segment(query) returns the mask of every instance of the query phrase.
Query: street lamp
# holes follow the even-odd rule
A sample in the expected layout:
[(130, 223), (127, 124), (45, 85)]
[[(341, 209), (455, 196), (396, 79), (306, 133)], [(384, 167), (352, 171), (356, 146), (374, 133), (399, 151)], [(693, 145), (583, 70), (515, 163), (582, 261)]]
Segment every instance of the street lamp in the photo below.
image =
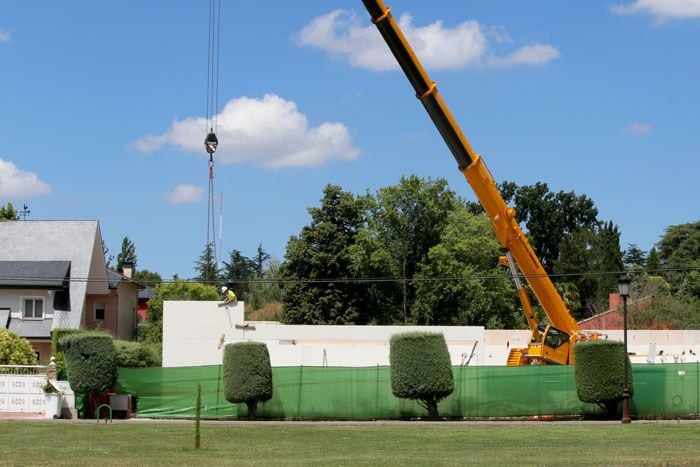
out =
[(627, 323), (627, 298), (629, 295), (630, 278), (624, 273), (619, 279), (619, 293), (623, 301), (623, 313), (624, 345), (624, 376), (623, 399), (623, 408), (622, 423), (627, 424), (631, 423), (629, 408), (629, 404), (630, 394), (628, 376), (628, 364)]

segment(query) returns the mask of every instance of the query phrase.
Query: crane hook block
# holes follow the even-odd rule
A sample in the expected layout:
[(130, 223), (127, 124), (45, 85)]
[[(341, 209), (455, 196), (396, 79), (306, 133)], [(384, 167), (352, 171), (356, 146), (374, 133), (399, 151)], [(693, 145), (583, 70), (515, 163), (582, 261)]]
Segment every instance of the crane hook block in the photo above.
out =
[(214, 132), (209, 132), (211, 133), (208, 133), (204, 141), (205, 148), (207, 152), (211, 155), (212, 154), (216, 151), (218, 144), (218, 140)]

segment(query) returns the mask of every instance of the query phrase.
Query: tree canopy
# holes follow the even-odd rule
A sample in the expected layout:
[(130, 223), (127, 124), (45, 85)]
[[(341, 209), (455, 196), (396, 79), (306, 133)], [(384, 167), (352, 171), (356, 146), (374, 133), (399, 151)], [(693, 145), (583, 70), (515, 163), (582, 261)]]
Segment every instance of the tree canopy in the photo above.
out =
[(0, 365), (37, 365), (37, 360), (34, 351), (27, 340), (0, 326)]
[(365, 323), (367, 318), (361, 315), (362, 311), (358, 306), (357, 299), (360, 295), (357, 283), (341, 279), (352, 278), (352, 258), (348, 249), (356, 242), (357, 233), (364, 221), (362, 200), (334, 185), (327, 185), (324, 189), (320, 207), (310, 208), (311, 223), (303, 227), (299, 236), (293, 236), (288, 243), (285, 260), (280, 272), (281, 278), (288, 282), (283, 288), (284, 320), (289, 323), (326, 324)]
[(663, 277), (670, 283), (673, 290), (677, 291), (681, 285), (687, 272), (693, 269), (697, 270), (700, 269), (700, 221), (695, 222), (671, 226), (666, 229), (665, 233), (657, 245), (659, 259)]
[[(500, 245), (492, 231), (489, 220), (483, 215), (473, 215), (464, 207), (451, 212), (438, 244), (432, 247), (420, 265), (420, 270), (416, 275), (417, 282), (416, 301), (411, 320), (417, 324), (470, 325), (481, 325), (491, 328), (509, 328), (522, 326), (522, 320), (516, 314), (516, 291), (504, 269), (497, 264), (501, 250)], [(435, 278), (446, 278), (446, 280), (431, 280)]]
[(198, 273), (195, 280), (200, 282), (216, 284), (220, 278), (220, 273), (216, 258), (216, 253), (214, 243), (212, 242), (206, 244), (202, 253), (195, 262), (194, 270)]
[(137, 257), (134, 243), (127, 237), (125, 236), (122, 241), (121, 250), (117, 257), (117, 261), (116, 268), (119, 273), (123, 273), (123, 267), (125, 262), (131, 262), (135, 271), (137, 264)]
[(146, 269), (136, 271), (133, 275), (133, 280), (152, 287), (163, 281), (159, 273), (150, 271)]
[(283, 301), (285, 321), (292, 323), (334, 324), (353, 323), (392, 324), (397, 323), (486, 325), (492, 327), (523, 326), (516, 310), (516, 295), (506, 273), (498, 267), (500, 248), (487, 218), (473, 209), (448, 188), (445, 180), (426, 180), (413, 176), (401, 179), (398, 185), (380, 189), (376, 193), (356, 197), (336, 186), (327, 185), (319, 207), (310, 209), (311, 223), (289, 241), (281, 276), (285, 281)]
[(574, 284), (578, 293), (580, 307), (572, 309), (572, 313), (577, 320), (599, 313), (608, 309), (609, 294), (616, 291), (619, 272), (623, 270), (622, 252), (619, 247), (619, 228), (610, 221), (594, 227), (578, 230), (562, 241), (560, 248), (560, 259), (555, 264), (555, 273), (566, 277), (566, 281)]
[(560, 255), (560, 244), (567, 238), (579, 230), (593, 228), (599, 223), (597, 217), (598, 211), (591, 199), (584, 195), (576, 195), (573, 191), (569, 192), (560, 191), (556, 193), (550, 191), (547, 183), (537, 182), (536, 184), (519, 186), (513, 182), (505, 181), (499, 185), (503, 197), (507, 203), (514, 202), (516, 213), (516, 220), (526, 226), (528, 237), (544, 268), (550, 275), (554, 270), (554, 266)]
[(0, 221), (7, 220), (19, 220), (19, 215), (14, 207), (10, 201), (6, 205), (2, 206), (0, 204)]

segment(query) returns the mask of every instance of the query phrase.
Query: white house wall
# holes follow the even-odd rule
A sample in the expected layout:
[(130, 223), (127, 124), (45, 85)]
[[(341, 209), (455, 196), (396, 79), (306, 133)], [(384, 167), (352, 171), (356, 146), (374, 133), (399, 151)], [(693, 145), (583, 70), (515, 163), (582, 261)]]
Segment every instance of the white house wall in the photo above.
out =
[(44, 318), (52, 318), (54, 313), (53, 305), (54, 297), (54, 292), (50, 291), (33, 289), (2, 289), (0, 292), (0, 308), (7, 308), (11, 310), (11, 317), (19, 319), (22, 318), (22, 305), (21, 300), (25, 297), (35, 297), (44, 299), (44, 306), (43, 308)]

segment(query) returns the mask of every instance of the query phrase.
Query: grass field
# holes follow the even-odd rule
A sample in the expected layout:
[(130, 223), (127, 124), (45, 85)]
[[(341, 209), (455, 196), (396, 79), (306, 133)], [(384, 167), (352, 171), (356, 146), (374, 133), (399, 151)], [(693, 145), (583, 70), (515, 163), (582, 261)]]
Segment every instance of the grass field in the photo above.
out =
[(466, 464), (509, 465), (637, 465), (644, 464), (687, 465), (700, 463), (700, 424), (694, 423), (574, 424), (540, 424), (528, 423), (506, 424), (424, 424), (420, 423), (343, 425), (327, 424), (202, 424), (202, 449), (193, 449), (193, 424), (135, 423), (102, 424), (41, 421), (1, 421), (0, 426), (0, 464), (7, 465), (115, 465), (166, 465), (258, 464), (337, 465), (379, 464), (400, 465), (462, 465)]

